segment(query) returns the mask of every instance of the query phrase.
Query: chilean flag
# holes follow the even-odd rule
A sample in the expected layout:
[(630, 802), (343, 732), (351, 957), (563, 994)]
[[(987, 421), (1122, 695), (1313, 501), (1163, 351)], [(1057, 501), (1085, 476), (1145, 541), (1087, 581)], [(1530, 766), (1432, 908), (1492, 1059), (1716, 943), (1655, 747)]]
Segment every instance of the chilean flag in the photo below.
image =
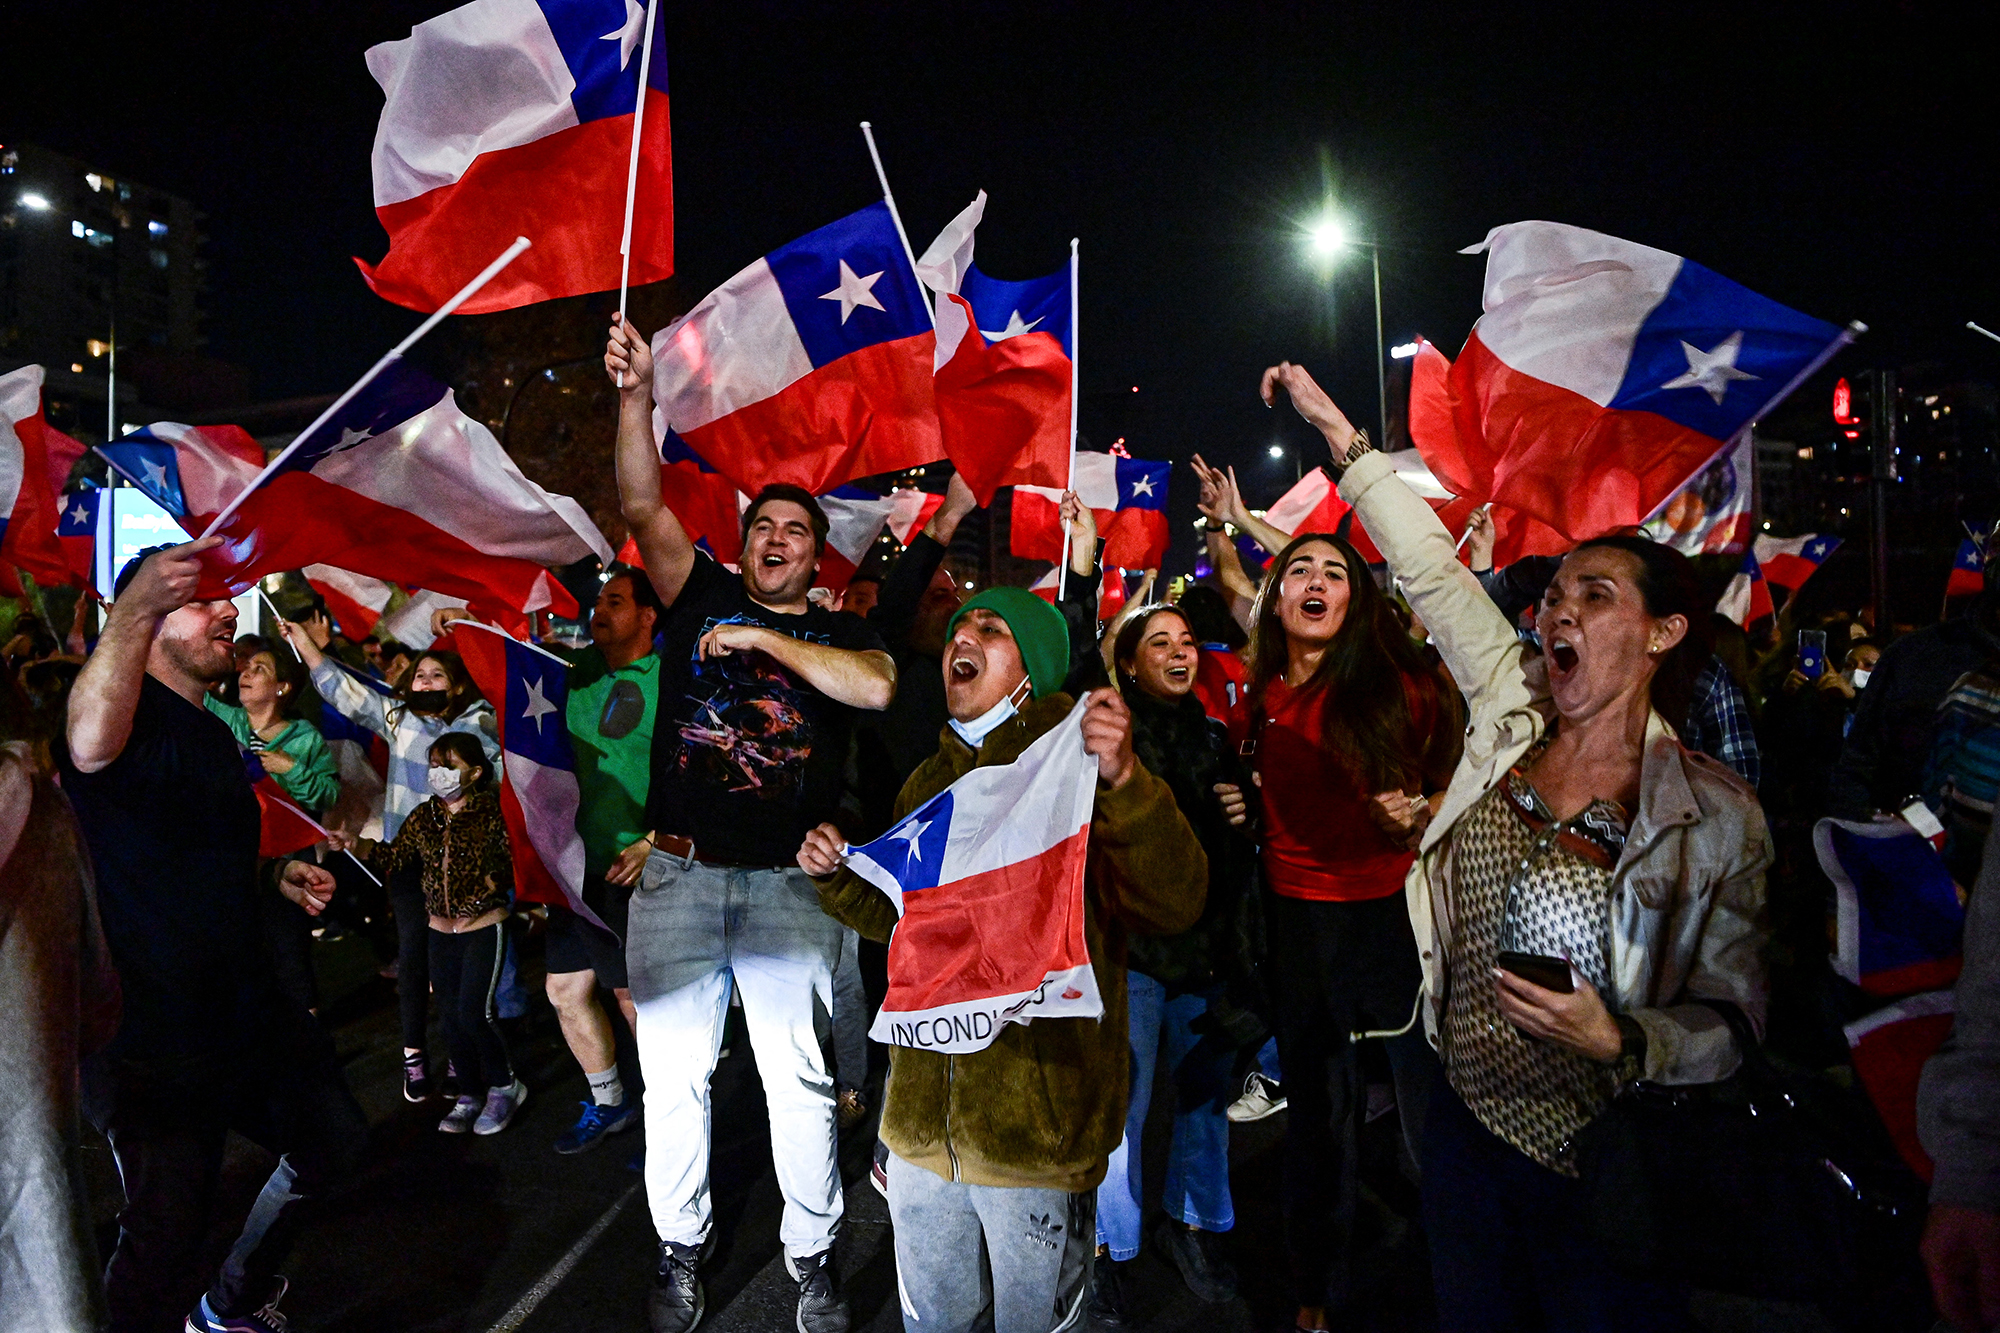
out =
[(1501, 226), (1468, 253), (1488, 253), (1482, 315), (1455, 364), (1425, 343), (1413, 371), (1410, 419), (1414, 439), (1440, 480), (1457, 496), (1497, 503), (1547, 528), (1530, 547), (1561, 541), (1549, 554), (1582, 540), (1643, 522), (1848, 336), (1830, 324), (1798, 314), (1682, 257), (1580, 228), (1537, 221)]
[(47, 426), (40, 403), (44, 374), (40, 365), (28, 365), (0, 377), (0, 569), (19, 567), (44, 586), (68, 583), (76, 576), (58, 535), (57, 499), (82, 445)]
[[(1168, 543), (1166, 504), (1171, 464), (1132, 459), (1111, 454), (1081, 451), (1074, 455), (1073, 487), (1082, 503), (1093, 509), (1100, 537), (1104, 538), (1103, 565), (1128, 569), (1157, 569), (1162, 566)], [(1021, 486), (1013, 492), (1010, 549), (1018, 557), (1056, 561), (1062, 558), (1063, 529), (1060, 520), (1061, 487)]]
[(98, 525), (103, 493), (100, 489), (86, 487), (61, 497), (56, 536), (64, 552), (73, 579), (84, 586), (94, 588)]
[(737, 274), (652, 339), (655, 397), (663, 426), (747, 494), (775, 481), (799, 485), (817, 495), (853, 478), (897, 471), (943, 458), (932, 385), (935, 338), (928, 308), (886, 204), (879, 202), (773, 251)]
[(566, 906), (601, 929), (602, 923), (580, 898), (586, 853), (574, 824), (581, 799), (566, 718), (567, 665), (550, 653), (514, 639), (493, 626), (457, 620), (448, 636), (482, 695), (494, 703), (503, 753), (501, 803), (511, 847), (517, 896), (527, 900)]
[(258, 855), (262, 858), (286, 856), (315, 845), (327, 837), (327, 830), (290, 799), (279, 784), (265, 770), (257, 753), (244, 746), (238, 745), (247, 775), (258, 800), (260, 813), (260, 837)]
[(1072, 394), (1074, 383), (1071, 272), (1068, 266), (1045, 277), (1018, 282), (993, 279), (972, 265), (973, 233), (984, 212), (985, 192), (948, 225), (918, 262), (918, 275), (938, 293), (935, 395), (943, 448), (984, 507), (1001, 485), (1063, 486), (1071, 448)]
[[(1265, 521), (1291, 537), (1306, 532), (1329, 533), (1346, 539), (1369, 564), (1384, 563), (1382, 556), (1323, 467), (1315, 467), (1264, 512)], [(1472, 506), (1454, 504), (1455, 498), (1439, 483), (1417, 451), (1403, 450), (1384, 455), (1398, 475), (1417, 494), (1433, 506), (1453, 531), (1461, 531)]]
[(843, 590), (865, 560), (877, 539), (886, 528), (899, 543), (906, 544), (943, 502), (943, 497), (911, 488), (896, 488), (886, 496), (878, 496), (856, 487), (842, 487), (818, 499), (830, 525), (815, 585), (838, 591)]
[(397, 589), (391, 583), (324, 564), (307, 565), (300, 571), (310, 586), (326, 603), (329, 614), (341, 631), (349, 640), (357, 642), (371, 635)]
[[(1732, 448), (1719, 455), (1670, 498), (1666, 505), (1643, 527), (1644, 534), (1688, 554), (1741, 554), (1752, 542), (1754, 442), (1748, 432), (1741, 432)], [(1760, 536), (1759, 557), (1771, 582), (1789, 587), (1764, 555)]]
[[(647, 10), (636, 0), (475, 0), (413, 27), (410, 37), (374, 46), (366, 52), (367, 67), (387, 97), (371, 156), (376, 215), (391, 239), (389, 252), (377, 266), (355, 261), (378, 296), (413, 309), (434, 312), (520, 234), (532, 236), (535, 245), (460, 308), (461, 315), (488, 312), (620, 286), (620, 242)], [(636, 285), (664, 280), (673, 272), (671, 163), (666, 75), (657, 35), (648, 79), (630, 258), (630, 281)]]
[[(1108, 622), (1117, 616), (1129, 600), (1127, 580), (1129, 572), (1121, 568), (1107, 567), (1100, 571), (1100, 591), (1097, 618), (1100, 622)], [(1030, 591), (1044, 600), (1056, 603), (1060, 589), (1059, 568), (1052, 568), (1031, 586)]]
[(1922, 1146), (1917, 1129), (1917, 1095), (1923, 1067), (1949, 1037), (1955, 1022), (1955, 997), (1951, 990), (1927, 991), (1900, 999), (1845, 1026), (1853, 1067), (1901, 1157), (1927, 1184), (1933, 1177), (1934, 1165)]
[(1809, 534), (1801, 537), (1782, 539), (1761, 535), (1754, 538), (1753, 550), (1764, 577), (1770, 583), (1794, 593), (1842, 543), (1839, 537), (1820, 534)]
[(1005, 1023), (1056, 1017), (1101, 1019), (1103, 1010), (1085, 940), (1084, 878), (1098, 772), (1096, 760), (1083, 750), (1081, 700), (1065, 720), (1031, 744), (1013, 763), (975, 768), (872, 842), (850, 849), (846, 865), (889, 896), (901, 917), (888, 946), (888, 992), (869, 1036), (886, 1044), (957, 1053), (973, 1053), (993, 1043)]
[(1983, 590), (1985, 557), (1981, 543), (1976, 539), (1968, 537), (1960, 543), (1948, 579), (1945, 591), (1946, 599), (1977, 595)]
[(1716, 606), (1716, 611), (1744, 628), (1775, 614), (1774, 602), (1754, 549), (1745, 553), (1741, 567), (1725, 589)]
[[(266, 573), (322, 564), (431, 589), (494, 612), (549, 610), (574, 617), (575, 601), (542, 566), (568, 564), (591, 554), (608, 563), (613, 551), (575, 500), (547, 492), (525, 478), (488, 429), (459, 410), (450, 388), (398, 361), (293, 450), (283, 467), (242, 504), (223, 531), (230, 540), (209, 566), (220, 587), (235, 595)], [(197, 534), (255, 475), (263, 462), (263, 449), (237, 428), (157, 424), (98, 450), (109, 462)]]
[(735, 564), (740, 556), (742, 536), (740, 518), (745, 499), (735, 482), (715, 469), (674, 432), (666, 428), (659, 408), (654, 408), (655, 439), (659, 439), (662, 464), (662, 499), (694, 541), (706, 541), (711, 554), (724, 564)]
[(1836, 889), (1835, 971), (1844, 979), (1877, 996), (1896, 996), (1951, 986), (1961, 968), (1964, 907), (1945, 862), (1933, 843), (1903, 819), (1862, 822), (1841, 821), (1822, 818), (1813, 829), (1816, 858)]

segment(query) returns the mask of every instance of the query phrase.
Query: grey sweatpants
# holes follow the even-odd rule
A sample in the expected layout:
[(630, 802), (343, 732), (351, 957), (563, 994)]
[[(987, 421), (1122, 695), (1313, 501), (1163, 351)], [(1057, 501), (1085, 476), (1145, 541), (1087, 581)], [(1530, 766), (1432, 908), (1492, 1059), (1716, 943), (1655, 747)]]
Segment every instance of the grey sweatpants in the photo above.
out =
[(997, 1333), (1062, 1333), (1082, 1326), (1095, 1243), (1095, 1194), (1046, 1189), (993, 1187), (954, 1183), (891, 1153), (888, 1165), (888, 1197), (895, 1238), (898, 1286), (906, 1333), (967, 1333), (977, 1326)]

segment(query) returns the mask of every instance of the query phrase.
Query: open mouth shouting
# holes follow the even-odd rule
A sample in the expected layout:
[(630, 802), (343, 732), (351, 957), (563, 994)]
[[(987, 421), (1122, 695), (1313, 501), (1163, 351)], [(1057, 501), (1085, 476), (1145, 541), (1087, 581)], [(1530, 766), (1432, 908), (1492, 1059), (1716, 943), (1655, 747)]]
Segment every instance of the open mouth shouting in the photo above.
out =
[(1567, 678), (1576, 668), (1578, 663), (1578, 649), (1567, 635), (1551, 636), (1548, 646), (1551, 681)]
[(949, 674), (950, 681), (954, 684), (966, 684), (976, 679), (981, 671), (981, 664), (967, 655), (955, 655), (950, 663)]

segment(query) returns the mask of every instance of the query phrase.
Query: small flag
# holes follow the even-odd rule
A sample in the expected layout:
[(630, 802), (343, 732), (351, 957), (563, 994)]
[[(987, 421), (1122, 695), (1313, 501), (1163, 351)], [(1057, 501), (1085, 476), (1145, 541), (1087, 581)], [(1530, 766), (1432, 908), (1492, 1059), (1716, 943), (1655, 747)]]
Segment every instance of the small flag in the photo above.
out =
[(1014, 763), (976, 768), (913, 811), (881, 838), (850, 850), (847, 865), (890, 897), (901, 917), (888, 946), (889, 990), (869, 1035), (884, 1044), (960, 1053), (982, 1050), (995, 1040), (1004, 1024), (1051, 1017), (1100, 1018), (1104, 1013), (1085, 939), (1084, 883), (1098, 764), (1083, 748), (1081, 700), (1064, 721), (1032, 743)]
[[(1104, 540), (1103, 564), (1128, 569), (1157, 569), (1162, 566), (1168, 543), (1166, 504), (1171, 464), (1117, 457), (1107, 453), (1080, 451), (1075, 455), (1073, 483), (1080, 500), (1094, 511), (1100, 537)], [(1021, 485), (1013, 493), (1010, 547), (1015, 556), (1056, 561), (1062, 559), (1061, 488)]]
[[(389, 253), (376, 265), (355, 261), (378, 296), (416, 310), (435, 311), (518, 235), (529, 235), (535, 245), (460, 309), (461, 314), (482, 313), (619, 287), (621, 233), (647, 8), (636, 0), (475, 0), (415, 26), (409, 37), (371, 47), (365, 63), (386, 97), (371, 156), (375, 208), (390, 241)], [(636, 285), (667, 279), (673, 271), (671, 154), (664, 44), (656, 32), (648, 79), (631, 250), (630, 282)]]
[(85, 586), (94, 588), (98, 525), (103, 492), (97, 488), (85, 487), (61, 497), (56, 533), (74, 579)]
[(1924, 1182), (1931, 1181), (1934, 1166), (1922, 1146), (1917, 1128), (1917, 1095), (1923, 1067), (1949, 1037), (1955, 1022), (1954, 994), (1949, 990), (1923, 992), (1903, 998), (1845, 1026), (1853, 1066), (1901, 1157)]
[(1985, 555), (1982, 543), (1974, 538), (1969, 537), (1962, 540), (1956, 553), (1944, 593), (1947, 599), (1976, 595), (1983, 591)]
[(1874, 996), (1897, 996), (1950, 986), (1960, 972), (1964, 909), (1958, 890), (1936, 846), (1904, 820), (1853, 822), (1822, 818), (1814, 828), (1814, 847), (1821, 866), (1836, 889), (1835, 972)]
[(262, 858), (285, 856), (315, 845), (327, 837), (327, 830), (290, 799), (276, 781), (264, 768), (258, 754), (247, 747), (239, 745), (247, 776), (257, 797), (260, 811), (260, 838), (258, 855)]
[(1741, 567), (1725, 589), (1715, 609), (1745, 629), (1759, 621), (1775, 615), (1775, 609), (1768, 585), (1754, 551), (1745, 552)]
[[(1362, 558), (1372, 564), (1383, 563), (1383, 558), (1324, 468), (1314, 467), (1264, 513), (1265, 521), (1292, 537), (1304, 532), (1322, 532), (1339, 536), (1353, 544)], [(1405, 484), (1443, 516), (1454, 499), (1438, 481), (1416, 450), (1404, 450), (1384, 455)], [(1457, 515), (1458, 529), (1463, 530), (1464, 514)]]
[[(1127, 603), (1129, 597), (1127, 581), (1130, 572), (1116, 567), (1106, 567), (1100, 571), (1100, 591), (1096, 618), (1102, 623), (1111, 621)], [(1045, 601), (1056, 602), (1061, 588), (1058, 569), (1052, 568), (1031, 586), (1030, 591)]]
[(323, 564), (312, 564), (300, 570), (311, 588), (325, 601), (329, 615), (346, 638), (357, 643), (369, 636), (381, 618), (396, 590), (392, 583)]
[(1783, 539), (1759, 535), (1754, 540), (1753, 549), (1766, 581), (1794, 593), (1842, 544), (1842, 538), (1824, 534), (1809, 534), (1795, 538)]

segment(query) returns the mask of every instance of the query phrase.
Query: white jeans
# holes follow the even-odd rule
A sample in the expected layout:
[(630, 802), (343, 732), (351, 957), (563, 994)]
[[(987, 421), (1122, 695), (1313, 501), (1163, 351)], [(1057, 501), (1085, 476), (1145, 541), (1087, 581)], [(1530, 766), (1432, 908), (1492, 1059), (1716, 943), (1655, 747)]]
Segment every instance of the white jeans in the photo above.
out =
[(766, 1097), (775, 1172), (785, 1202), (779, 1235), (789, 1258), (803, 1258), (829, 1248), (844, 1208), (836, 1150), (834, 1086), (815, 1033), (815, 1004), (831, 1012), (832, 970), (841, 943), (841, 926), (821, 912), (811, 880), (800, 870), (726, 868), (691, 864), (654, 852), (630, 904), (626, 963), (638, 1020), (636, 1039), (645, 1080), (646, 1186), (659, 1239), (698, 1247), (707, 1236), (712, 1215), (709, 1187), (710, 1090), (734, 978)]

